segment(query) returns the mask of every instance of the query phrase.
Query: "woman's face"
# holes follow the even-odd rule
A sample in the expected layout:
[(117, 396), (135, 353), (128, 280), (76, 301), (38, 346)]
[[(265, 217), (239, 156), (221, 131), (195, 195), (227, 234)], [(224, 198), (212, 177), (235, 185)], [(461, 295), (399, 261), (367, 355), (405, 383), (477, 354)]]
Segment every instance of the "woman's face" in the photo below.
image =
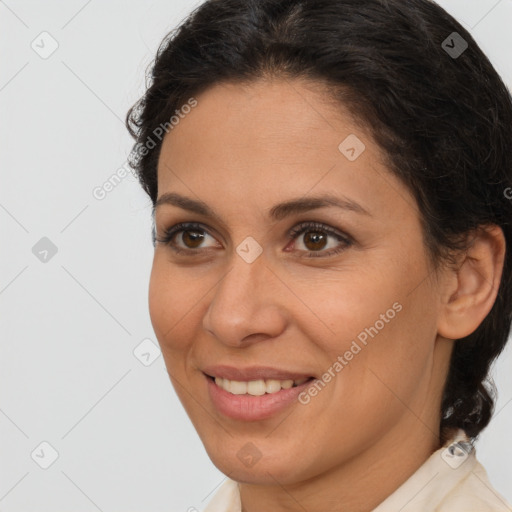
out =
[[(173, 385), (216, 467), (237, 481), (257, 483), (295, 483), (358, 460), (377, 465), (401, 443), (416, 436), (437, 444), (441, 392), (452, 345), (436, 336), (440, 295), (424, 247), (416, 202), (406, 187), (385, 168), (380, 151), (369, 135), (341, 109), (323, 101), (314, 88), (302, 82), (280, 80), (247, 85), (219, 84), (196, 98), (198, 103), (164, 139), (158, 167), (158, 203), (155, 215), (157, 238), (149, 295), (151, 318)], [(283, 381), (314, 378), (296, 388)], [(172, 235), (165, 232), (180, 223), (191, 223)], [(224, 390), (210, 376), (229, 379)]]

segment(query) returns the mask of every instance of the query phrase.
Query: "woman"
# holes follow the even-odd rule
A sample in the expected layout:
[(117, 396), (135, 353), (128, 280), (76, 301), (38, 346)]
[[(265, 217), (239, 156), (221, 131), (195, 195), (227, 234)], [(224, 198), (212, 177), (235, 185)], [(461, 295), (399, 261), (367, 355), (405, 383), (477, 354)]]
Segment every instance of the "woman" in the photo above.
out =
[(512, 100), (504, 84), (468, 32), (439, 6), (426, 0), (208, 0), (160, 45), (146, 94), (128, 113), (127, 124), (136, 141), (131, 161), (154, 205), (155, 253), (149, 292), (150, 314), (170, 378), (213, 463), (229, 477), (205, 510), (209, 512), (294, 511), (455, 511), (512, 510), (490, 483), (475, 455), (474, 441), (490, 421), (494, 403), (488, 379), (489, 367), (507, 342), (512, 316), (512, 202), (505, 193), (511, 184)]

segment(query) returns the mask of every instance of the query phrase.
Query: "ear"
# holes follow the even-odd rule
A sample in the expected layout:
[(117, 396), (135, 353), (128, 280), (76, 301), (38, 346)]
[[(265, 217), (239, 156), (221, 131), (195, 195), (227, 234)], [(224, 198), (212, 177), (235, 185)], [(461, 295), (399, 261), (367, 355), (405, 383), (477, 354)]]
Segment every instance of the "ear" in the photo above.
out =
[(438, 322), (438, 334), (448, 339), (460, 339), (474, 332), (490, 311), (495, 301), (500, 284), (505, 257), (506, 243), (502, 229), (496, 225), (483, 226), (475, 232), (471, 232), (471, 241), (469, 249), (462, 255), (456, 267), (449, 269), (443, 278), (442, 294)]

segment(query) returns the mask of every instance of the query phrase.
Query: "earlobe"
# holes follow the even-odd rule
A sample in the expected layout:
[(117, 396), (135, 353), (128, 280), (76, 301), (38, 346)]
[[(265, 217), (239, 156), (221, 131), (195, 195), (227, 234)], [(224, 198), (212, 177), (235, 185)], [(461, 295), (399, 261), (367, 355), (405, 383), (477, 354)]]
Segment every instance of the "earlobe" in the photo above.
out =
[(445, 299), (441, 305), (438, 326), (438, 334), (449, 339), (460, 339), (474, 332), (491, 310), (495, 301), (500, 284), (504, 263), (506, 243), (502, 229), (496, 225), (484, 226), (471, 234), (471, 244), (461, 259), (461, 263), (446, 275)]

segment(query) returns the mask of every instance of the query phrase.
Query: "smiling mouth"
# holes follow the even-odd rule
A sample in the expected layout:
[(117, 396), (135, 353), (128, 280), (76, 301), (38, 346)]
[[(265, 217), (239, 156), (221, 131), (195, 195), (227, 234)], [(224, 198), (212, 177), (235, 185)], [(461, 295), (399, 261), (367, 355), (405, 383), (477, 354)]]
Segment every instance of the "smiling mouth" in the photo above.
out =
[(238, 381), (215, 377), (205, 374), (207, 378), (214, 382), (220, 388), (234, 395), (242, 395), (261, 396), (267, 394), (273, 394), (284, 390), (301, 386), (314, 379), (314, 377), (308, 377), (296, 380), (289, 379), (285, 380), (269, 379), (263, 379), (248, 381)]

